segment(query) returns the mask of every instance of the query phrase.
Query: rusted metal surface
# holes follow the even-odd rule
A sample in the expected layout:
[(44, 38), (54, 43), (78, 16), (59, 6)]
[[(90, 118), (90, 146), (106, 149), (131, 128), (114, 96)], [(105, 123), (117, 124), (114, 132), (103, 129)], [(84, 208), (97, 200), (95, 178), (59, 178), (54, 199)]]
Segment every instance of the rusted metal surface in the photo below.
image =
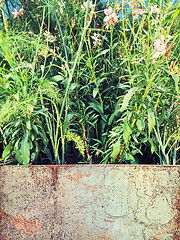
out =
[(102, 240), (173, 240), (171, 239), (179, 240), (180, 236), (178, 231), (179, 227), (180, 192), (179, 191), (179, 166), (173, 166), (111, 165), (108, 166), (100, 165), (73, 165), (71, 166), (32, 166), (29, 168), (14, 166), (6, 166), (0, 167), (0, 240), (31, 240), (65, 240)]

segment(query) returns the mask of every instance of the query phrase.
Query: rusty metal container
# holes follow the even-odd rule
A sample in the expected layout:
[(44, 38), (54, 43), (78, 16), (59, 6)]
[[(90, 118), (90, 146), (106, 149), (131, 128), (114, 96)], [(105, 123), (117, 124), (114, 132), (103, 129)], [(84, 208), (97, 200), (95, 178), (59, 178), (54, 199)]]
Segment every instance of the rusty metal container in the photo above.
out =
[(32, 166), (28, 168), (21, 166), (6, 166), (0, 167), (0, 240), (66, 240), (154, 240), (179, 240), (180, 236), (178, 231), (179, 227), (179, 170), (178, 166), (117, 165), (85, 165), (51, 166)]

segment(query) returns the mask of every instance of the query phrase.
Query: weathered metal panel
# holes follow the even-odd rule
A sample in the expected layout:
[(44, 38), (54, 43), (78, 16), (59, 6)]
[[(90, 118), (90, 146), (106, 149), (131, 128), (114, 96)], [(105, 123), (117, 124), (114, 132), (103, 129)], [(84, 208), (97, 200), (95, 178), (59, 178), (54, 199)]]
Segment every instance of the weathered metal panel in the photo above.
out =
[(28, 168), (13, 166), (6, 166), (0, 167), (0, 240), (31, 240), (65, 240), (98, 240), (102, 239), (107, 240), (179, 240), (180, 236), (178, 231), (179, 227), (179, 166), (108, 165), (72, 165), (70, 166), (32, 166)]

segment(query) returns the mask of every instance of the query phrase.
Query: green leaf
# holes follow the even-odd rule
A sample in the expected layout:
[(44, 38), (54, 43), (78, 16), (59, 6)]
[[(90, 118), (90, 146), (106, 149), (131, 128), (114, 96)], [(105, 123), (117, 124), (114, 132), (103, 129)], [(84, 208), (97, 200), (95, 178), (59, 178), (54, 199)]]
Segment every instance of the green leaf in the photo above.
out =
[(163, 103), (161, 106), (162, 106), (162, 112), (160, 116), (158, 118), (158, 125), (159, 127), (162, 123), (165, 117), (165, 111)]
[(150, 0), (150, 3), (153, 3), (157, 5), (158, 7), (159, 5), (158, 1), (154, 0)]
[(167, 3), (165, 4), (169, 4), (169, 0), (163, 0)]
[(104, 49), (106, 50), (101, 51), (101, 53), (97, 55), (94, 59), (98, 58), (98, 57), (103, 55), (107, 53), (108, 51), (109, 53), (109, 49)]
[(48, 159), (52, 162), (53, 161), (53, 157), (50, 149), (49, 148), (45, 148), (44, 153), (47, 155)]
[(131, 165), (132, 164), (136, 164), (136, 161), (134, 157), (132, 157), (134, 156), (128, 153), (127, 156), (126, 160), (130, 160)]
[(129, 86), (121, 83), (118, 83), (117, 86), (117, 88), (119, 88), (123, 90), (128, 90), (129, 88)]
[(48, 111), (48, 108), (43, 108), (33, 113), (33, 115), (37, 115), (40, 114), (44, 115), (44, 112)]
[(27, 119), (26, 122), (26, 127), (29, 131), (31, 127), (31, 124), (30, 119)]
[(138, 130), (140, 130), (140, 131), (144, 129), (145, 127), (145, 122), (142, 120), (138, 119), (136, 123)]
[(153, 128), (155, 125), (155, 116), (153, 111), (150, 110), (152, 109), (148, 109), (148, 122), (149, 134), (150, 136), (150, 132), (151, 133)]
[(108, 121), (108, 122), (109, 127), (112, 123), (114, 119), (117, 115), (119, 111), (120, 110), (116, 110), (116, 111), (113, 112), (115, 113), (112, 113)]
[(153, 154), (156, 150), (156, 146), (155, 146), (153, 141), (149, 136), (148, 140), (151, 145), (151, 153)]
[(62, 127), (63, 131), (63, 134), (66, 134), (68, 127), (70, 123), (69, 123), (72, 119), (74, 115), (75, 114), (66, 114), (66, 115), (64, 123)]
[(116, 42), (115, 44), (114, 42), (113, 49), (115, 49), (119, 42)]
[(97, 88), (93, 89), (93, 98), (95, 98), (99, 90), (100, 89)]
[(179, 86), (178, 88), (179, 80), (179, 76), (177, 75), (172, 74), (174, 75), (172, 75), (174, 82), (175, 80), (175, 89), (178, 94), (179, 92)]
[(93, 99), (93, 101), (89, 103), (89, 106), (99, 113), (101, 117), (103, 120), (104, 121), (106, 122), (107, 121), (105, 116), (104, 113), (103, 107), (101, 105), (97, 100)]
[(29, 112), (33, 112), (34, 107), (32, 106), (34, 105), (28, 104), (27, 103), (26, 108)]
[(56, 82), (60, 81), (64, 81), (65, 80), (65, 76), (61, 75), (57, 75), (53, 77), (52, 76), (51, 80)]
[(120, 152), (120, 146), (121, 148), (120, 141), (119, 139), (117, 142), (113, 144), (113, 150), (111, 156), (111, 160), (110, 158), (111, 163), (115, 163), (115, 161)]
[(30, 148), (28, 140), (28, 131), (26, 131), (26, 132), (23, 136), (22, 141), (20, 143), (20, 147), (17, 151), (16, 158), (18, 162), (23, 164), (26, 168), (27, 167), (29, 166), (30, 154)]
[(159, 90), (163, 92), (166, 92), (167, 90), (159, 86), (158, 87), (155, 83), (151, 84), (155, 87), (155, 89)]
[(162, 27), (164, 25), (168, 22), (170, 22), (172, 15), (171, 14), (167, 15), (167, 16), (162, 22)]
[(131, 129), (128, 124), (127, 119), (127, 117), (124, 121), (123, 130), (123, 138), (125, 142), (126, 146), (128, 144), (131, 133)]
[(138, 87), (133, 87), (135, 88), (131, 88), (125, 96), (123, 100), (123, 101), (120, 111), (122, 112), (127, 109), (127, 107), (131, 98), (135, 92), (136, 90), (137, 92)]
[(39, 133), (38, 129), (36, 125), (32, 124), (32, 127), (37, 134)]
[(13, 95), (16, 100), (19, 101), (19, 92)]
[(69, 89), (69, 93), (71, 93), (75, 88), (79, 86), (79, 84), (77, 83), (71, 83)]
[(5, 148), (2, 154), (2, 158), (6, 160), (7, 159), (11, 156), (13, 148), (12, 143), (12, 141), (9, 142), (9, 143)]
[(174, 14), (173, 17), (172, 22), (173, 22), (175, 18), (179, 15), (180, 11), (180, 10), (177, 9)]

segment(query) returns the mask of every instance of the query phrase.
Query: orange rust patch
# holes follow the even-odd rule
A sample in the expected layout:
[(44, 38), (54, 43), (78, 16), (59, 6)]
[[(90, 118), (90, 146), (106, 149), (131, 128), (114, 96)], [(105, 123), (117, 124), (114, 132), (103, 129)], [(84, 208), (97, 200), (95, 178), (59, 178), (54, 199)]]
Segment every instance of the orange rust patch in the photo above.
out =
[(34, 181), (34, 183), (38, 184), (36, 185), (44, 184), (48, 182), (49, 184), (50, 180), (49, 178), (44, 178), (42, 179), (35, 175), (33, 175), (32, 178)]
[(31, 177), (34, 181), (34, 183), (38, 185), (42, 184), (46, 184), (47, 182), (50, 183), (51, 179), (49, 177), (45, 177), (44, 174), (40, 173), (42, 174), (38, 174), (41, 172), (37, 169), (39, 168), (32, 167), (30, 168), (29, 168), (31, 172), (32, 176)]
[(98, 239), (111, 240), (111, 236), (108, 232), (107, 235), (99, 236)]
[(180, 231), (179, 233), (180, 225), (180, 189), (179, 187), (178, 192), (176, 196), (177, 200), (175, 204), (175, 205), (177, 212), (176, 217), (175, 215), (175, 220), (176, 230), (173, 235), (174, 239), (180, 239)]
[(36, 220), (28, 220), (21, 214), (17, 213), (17, 217), (19, 218), (16, 218), (8, 214), (0, 207), (0, 214), (1, 218), (5, 218), (6, 219), (13, 224), (16, 230), (18, 231), (23, 230), (25, 234), (29, 235), (30, 236), (39, 231), (41, 228), (40, 220), (36, 218), (34, 219)]
[(75, 181), (79, 183), (79, 180), (85, 176), (88, 177), (92, 174), (82, 174), (80, 170), (77, 169), (77, 173), (73, 175), (69, 175), (65, 176), (68, 177), (66, 178), (72, 181)]
[(57, 171), (59, 167), (58, 165), (48, 165), (49, 168), (54, 170)]
[(64, 190), (62, 192), (62, 197), (64, 198), (66, 194)]

